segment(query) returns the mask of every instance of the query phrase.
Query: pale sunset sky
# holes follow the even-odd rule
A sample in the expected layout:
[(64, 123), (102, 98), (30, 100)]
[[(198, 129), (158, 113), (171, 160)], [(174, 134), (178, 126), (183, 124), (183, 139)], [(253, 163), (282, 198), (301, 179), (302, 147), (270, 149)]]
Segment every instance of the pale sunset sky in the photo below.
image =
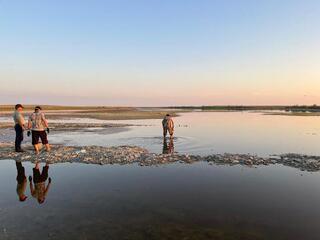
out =
[(14, 104), (19, 102), (26, 104), (93, 105), (165, 106), (170, 105), (239, 105), (320, 104), (320, 0), (121, 0), (0, 0), (0, 104)]

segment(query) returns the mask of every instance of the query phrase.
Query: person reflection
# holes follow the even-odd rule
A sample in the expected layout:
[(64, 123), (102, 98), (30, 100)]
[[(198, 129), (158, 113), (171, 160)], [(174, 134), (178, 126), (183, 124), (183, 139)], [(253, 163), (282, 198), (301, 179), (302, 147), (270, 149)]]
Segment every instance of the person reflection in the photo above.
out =
[(19, 200), (19, 201), (24, 202), (27, 198), (27, 196), (25, 194), (26, 189), (27, 185), (27, 179), (25, 173), (25, 169), (20, 161), (16, 161), (17, 177), (16, 176), (17, 186), (16, 190)]
[(174, 145), (173, 138), (170, 138), (169, 143), (168, 145), (167, 138), (164, 138), (163, 141), (163, 154), (173, 154), (174, 152)]
[[(33, 178), (29, 175), (30, 187), (30, 191), (32, 196), (37, 199), (39, 204), (43, 204), (45, 200), (49, 190), (51, 183), (51, 178), (49, 177), (48, 183), (46, 187), (46, 182), (48, 178), (49, 163), (45, 163), (47, 164), (43, 167), (41, 174), (40, 171), (40, 164), (38, 161), (33, 169)], [(34, 187), (33, 185), (34, 182)], [(33, 179), (33, 183), (32, 182)]]

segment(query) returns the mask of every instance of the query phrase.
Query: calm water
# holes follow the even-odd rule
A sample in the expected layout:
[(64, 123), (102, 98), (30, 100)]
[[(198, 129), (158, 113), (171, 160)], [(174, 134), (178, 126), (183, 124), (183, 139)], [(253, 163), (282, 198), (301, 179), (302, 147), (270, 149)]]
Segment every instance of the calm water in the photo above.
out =
[[(260, 113), (246, 112), (195, 112), (191, 113), (183, 113), (181, 117), (175, 118), (176, 128), (176, 137), (174, 140), (174, 148), (176, 152), (185, 153), (204, 154), (229, 152), (232, 153), (254, 153), (260, 155), (264, 155), (294, 152), (320, 155), (320, 117), (300, 117), (286, 116), (264, 115)], [(98, 130), (96, 133), (60, 133), (51, 136), (51, 140), (55, 142), (63, 142), (72, 145), (121, 145), (126, 144), (137, 145), (145, 147), (151, 151), (158, 153), (162, 151), (162, 139), (161, 120), (136, 120), (134, 121), (117, 121), (120, 123), (136, 124), (141, 126), (130, 127), (130, 131), (123, 132), (109, 135), (104, 134)], [(87, 120), (76, 120), (79, 121), (89, 121)]]
[[(303, 173), (293, 168), (274, 166), (254, 168), (219, 166), (211, 166), (205, 163), (200, 163), (189, 165), (175, 164), (158, 167), (116, 166), (101, 166), (77, 164), (57, 164), (49, 167), (49, 176), (53, 180), (44, 204), (40, 204), (31, 196), (28, 187), (26, 191), (28, 198), (25, 202), (19, 202), (16, 192), (16, 170), (15, 161), (0, 161), (0, 239), (292, 239), (319, 239), (320, 229), (320, 173)], [(23, 163), (27, 176), (32, 174), (32, 163)]]

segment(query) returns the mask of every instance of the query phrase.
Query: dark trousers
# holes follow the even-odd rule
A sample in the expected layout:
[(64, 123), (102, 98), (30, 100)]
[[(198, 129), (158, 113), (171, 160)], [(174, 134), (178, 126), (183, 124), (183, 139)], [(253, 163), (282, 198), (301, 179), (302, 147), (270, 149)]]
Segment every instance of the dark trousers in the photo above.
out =
[(14, 128), (15, 128), (16, 135), (15, 144), (15, 150), (17, 151), (21, 150), (21, 144), (23, 140), (23, 131), (22, 127), (18, 124), (16, 124)]

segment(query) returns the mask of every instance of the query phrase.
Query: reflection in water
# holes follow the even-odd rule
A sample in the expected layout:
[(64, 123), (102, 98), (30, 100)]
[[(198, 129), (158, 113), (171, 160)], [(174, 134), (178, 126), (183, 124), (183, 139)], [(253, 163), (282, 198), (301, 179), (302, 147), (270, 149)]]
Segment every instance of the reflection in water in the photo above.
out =
[[(317, 240), (320, 233), (319, 225), (320, 209), (316, 207), (320, 200), (320, 173), (301, 172), (296, 169), (277, 165), (249, 168), (242, 166), (227, 166), (209, 165), (205, 162), (190, 164), (169, 164), (164, 167), (140, 167), (136, 164), (128, 165), (111, 165), (103, 166), (72, 163), (61, 163), (50, 166), (49, 176), (44, 178), (47, 185), (49, 177), (57, 179), (50, 191), (50, 201), (45, 200), (45, 206), (39, 207), (37, 201), (27, 199), (22, 205), (16, 201), (17, 196), (14, 190), (17, 184), (15, 179), (18, 168), (19, 179), (23, 179), (22, 165), (18, 163), (17, 168), (13, 161), (0, 161), (0, 239), (23, 240), (44, 239), (123, 239), (152, 239), (156, 240), (167, 239), (196, 239), (263, 240), (268, 239), (279, 240), (290, 239)], [(22, 162), (27, 179), (35, 166), (29, 162)], [(38, 165), (40, 177), (45, 163)], [(25, 194), (30, 196), (28, 185)], [(169, 137), (166, 143), (169, 149)], [(6, 181), (9, 177), (14, 181)], [(176, 149), (178, 143), (174, 141)]]
[(27, 183), (27, 181), (25, 173), (25, 169), (22, 164), (21, 162), (17, 161), (16, 160), (17, 178), (16, 176), (17, 184), (16, 191), (20, 201), (22, 202), (26, 200), (27, 198), (27, 196), (25, 194)]
[(168, 145), (167, 139), (168, 138), (164, 137), (163, 142), (163, 149), (162, 153), (165, 154), (173, 154), (174, 152), (174, 145), (173, 138), (170, 137), (170, 140)]
[(33, 187), (32, 181), (32, 177), (30, 176), (29, 175), (30, 187), (30, 191), (32, 196), (37, 199), (39, 204), (45, 203), (44, 202), (46, 197), (48, 193), (51, 183), (51, 178), (49, 178), (47, 186), (46, 187), (46, 182), (48, 178), (49, 163), (45, 163), (47, 164), (43, 167), (41, 174), (40, 171), (40, 165), (37, 161), (34, 168), (33, 169), (33, 181), (34, 185)]

